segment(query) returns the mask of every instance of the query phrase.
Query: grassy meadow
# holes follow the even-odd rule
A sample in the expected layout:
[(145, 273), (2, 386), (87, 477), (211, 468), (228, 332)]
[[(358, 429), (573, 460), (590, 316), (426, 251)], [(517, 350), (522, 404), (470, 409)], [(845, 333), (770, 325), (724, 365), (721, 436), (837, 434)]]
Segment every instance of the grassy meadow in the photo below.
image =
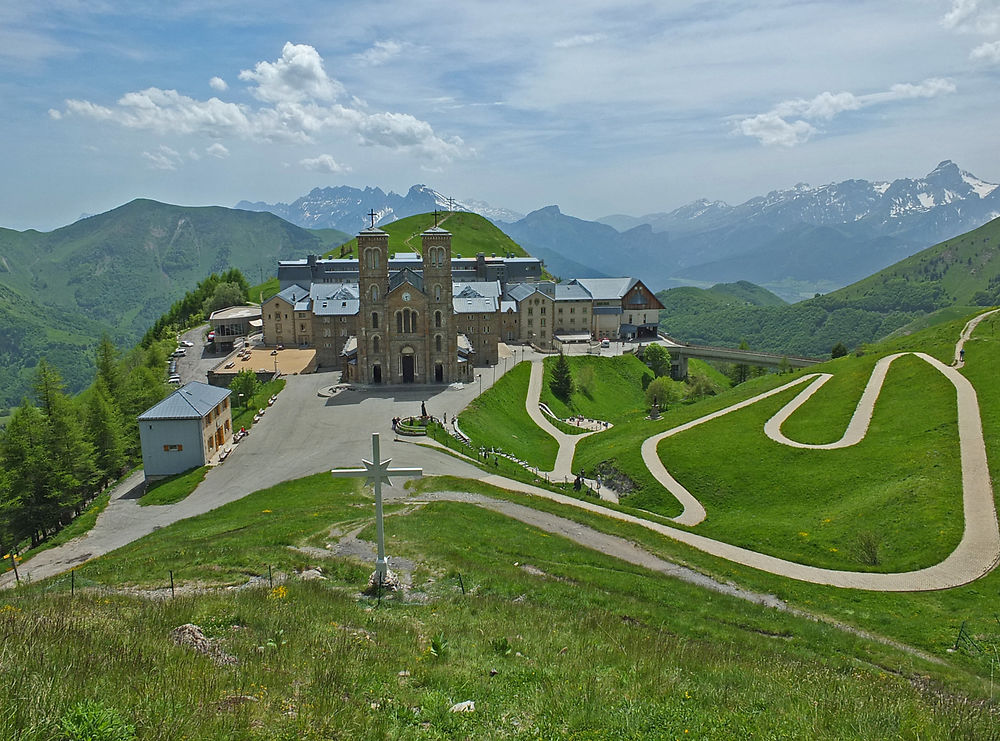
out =
[[(634, 567), (476, 506), (449, 502), (387, 508), (387, 552), (414, 562), (411, 592), (378, 600), (358, 594), (372, 566), (322, 551), (322, 546), (361, 526), (361, 539), (372, 539), (371, 498), (348, 483), (322, 474), (255, 493), (206, 515), (182, 521), (76, 570), (74, 595), (67, 575), (3, 595), (0, 606), (7, 692), (0, 696), (0, 737), (23, 739), (59, 738), (58, 722), (86, 700), (116, 717), (140, 739), (211, 738), (279, 739), (362, 738), (996, 738), (987, 684), (966, 670), (932, 662), (815, 621), (761, 607)], [(185, 623), (195, 623), (216, 643), (214, 657), (171, 644), (170, 631)], [(293, 573), (318, 566), (327, 579), (301, 582)], [(472, 699), (475, 712), (451, 713), (449, 707)], [(425, 488), (449, 488), (457, 482), (427, 480)], [(169, 599), (167, 569), (172, 570), (178, 592)]]

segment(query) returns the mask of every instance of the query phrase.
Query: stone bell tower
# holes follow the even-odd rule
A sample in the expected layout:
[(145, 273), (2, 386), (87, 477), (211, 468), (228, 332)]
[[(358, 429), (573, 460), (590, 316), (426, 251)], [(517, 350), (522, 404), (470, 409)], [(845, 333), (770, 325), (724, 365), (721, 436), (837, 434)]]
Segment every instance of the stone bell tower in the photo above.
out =
[(424, 291), (427, 297), (427, 330), (426, 355), (427, 381), (434, 383), (451, 383), (459, 380), (457, 353), (457, 330), (454, 319), (451, 249), (452, 234), (436, 225), (421, 234), (422, 248), (422, 266)]
[(374, 214), (369, 214), (372, 218), (372, 226), (361, 231), (357, 237), (359, 268), (359, 310), (357, 340), (357, 376), (362, 383), (369, 384), (387, 383), (390, 379), (389, 348), (387, 333), (388, 322), (386, 304), (389, 284), (388, 277), (388, 234), (374, 226)]

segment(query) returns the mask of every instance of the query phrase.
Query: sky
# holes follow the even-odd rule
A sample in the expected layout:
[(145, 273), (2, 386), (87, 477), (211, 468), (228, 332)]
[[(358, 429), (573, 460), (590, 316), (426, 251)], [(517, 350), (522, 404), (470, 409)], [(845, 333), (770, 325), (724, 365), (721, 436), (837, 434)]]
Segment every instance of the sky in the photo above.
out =
[(448, 2), (181, 0), (156, 4), (143, 0), (0, 0), (0, 228), (49, 230), (141, 197), (185, 205), (235, 205), (238, 200), (291, 202), (315, 187), (346, 185), (403, 192), (420, 182), (459, 200), (474, 199), (525, 213), (552, 204), (581, 219), (668, 211), (700, 198), (736, 203), (802, 182), (817, 185), (853, 178), (884, 181), (925, 175), (947, 158), (986, 181), (1000, 182), (1000, 0), (825, 0), (666, 2), (576, 0), (572, 3), (519, 0)]

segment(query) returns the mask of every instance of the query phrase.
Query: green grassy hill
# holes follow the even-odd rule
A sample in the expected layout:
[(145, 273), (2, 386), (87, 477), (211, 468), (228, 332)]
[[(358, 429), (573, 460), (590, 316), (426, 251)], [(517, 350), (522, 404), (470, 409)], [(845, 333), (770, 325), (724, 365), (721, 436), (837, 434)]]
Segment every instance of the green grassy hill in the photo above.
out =
[[(321, 474), (260, 491), (204, 515), (176, 523), (67, 573), (2, 595), (0, 630), (8, 691), (0, 697), (0, 737), (29, 741), (59, 737), (60, 724), (100, 719), (133, 729), (136, 738), (624, 738), (855, 738), (997, 739), (995, 676), (1000, 627), (995, 618), (1000, 570), (957, 589), (917, 593), (878, 593), (819, 586), (775, 576), (719, 559), (639, 527), (545, 500), (498, 490), (479, 481), (429, 477), (413, 483), (419, 502), (388, 501), (386, 527), (389, 558), (411, 587), (407, 593), (380, 599), (359, 595), (372, 565), (336, 550), (342, 540), (357, 554), (374, 538), (370, 493), (354, 483)], [(963, 523), (955, 494), (954, 394), (917, 359), (894, 365), (865, 442), (846, 451), (782, 451), (759, 434), (761, 420), (787, 397), (774, 398), (672, 437), (659, 448), (672, 473), (703, 497), (710, 517), (694, 530), (805, 562), (864, 570), (851, 546), (862, 529), (878, 530), (888, 566), (902, 569), (932, 563), (952, 547)], [(616, 412), (595, 377), (590, 412), (617, 416), (614, 429), (583, 440), (577, 463), (635, 454), (642, 437), (735, 403), (795, 376), (764, 376), (698, 403), (671, 407), (660, 422), (641, 419), (637, 408), (641, 369), (633, 358), (586, 358), (573, 364), (577, 377), (604, 360), (625, 404)], [(783, 429), (795, 439), (824, 443), (842, 432), (877, 355), (916, 349), (949, 360), (965, 317), (818, 367), (835, 375)], [(1000, 359), (1000, 317), (982, 323), (967, 346), (965, 374), (977, 390), (992, 477), (1000, 480), (1000, 390), (994, 378)], [(767, 607), (601, 554), (570, 540), (588, 528), (632, 540), (645, 552), (691, 568), (692, 573), (786, 602), (790, 610)], [(522, 363), (479, 399), (495, 420), (490, 435), (530, 433), (523, 418), (512, 426), (500, 418), (523, 401), (528, 376)], [(567, 518), (531, 526), (475, 503), (432, 500), (435, 491), (479, 495)], [(189, 622), (199, 626), (212, 642), (205, 654), (172, 643), (170, 631)], [(475, 712), (451, 713), (449, 707), (474, 700)], [(317, 567), (325, 578), (307, 582), (301, 574)]]
[[(525, 257), (528, 253), (487, 219), (477, 214), (464, 212), (439, 213), (439, 225), (453, 234), (453, 256), (473, 257), (481, 251), (487, 255)], [(420, 233), (434, 226), (434, 214), (422, 214), (404, 218), (378, 227), (389, 234), (390, 252), (421, 252)], [(332, 250), (325, 256), (332, 257), (345, 256), (356, 253), (356, 236), (337, 250)]]
[[(656, 294), (670, 309), (661, 313), (661, 329), (669, 335), (695, 343), (736, 346), (744, 339), (755, 349), (791, 354), (824, 355), (839, 341), (850, 349), (900, 331), (911, 331), (930, 324), (927, 316), (949, 308), (1000, 304), (1000, 218), (975, 230), (929, 248), (852, 285), (818, 297), (787, 306), (764, 306), (729, 304), (718, 306), (695, 289), (674, 289)], [(944, 310), (934, 321), (944, 321), (956, 312)]]
[(348, 236), (330, 229), (314, 233), (292, 225), (272, 215), (215, 207), (182, 207), (138, 199), (106, 213), (90, 217), (51, 232), (0, 230), (0, 340), (0, 407), (18, 402), (26, 389), (24, 382), (41, 356), (46, 355), (67, 381), (70, 389), (78, 390), (88, 382), (92, 370), (89, 350), (105, 330), (120, 347), (131, 346), (170, 305), (206, 275), (237, 267), (253, 282), (273, 273), (277, 260), (322, 253)]
[[(988, 682), (959, 667), (937, 664), (824, 623), (763, 607), (613, 559), (497, 513), (466, 504), (439, 502), (417, 507), (387, 506), (391, 556), (414, 563), (408, 597), (360, 598), (370, 565), (323, 548), (355, 527), (370, 542), (370, 496), (321, 474), (250, 495), (215, 512), (175, 524), (76, 570), (74, 596), (68, 575), (5, 595), (0, 606), (8, 691), (0, 698), (0, 735), (25, 741), (52, 738), (61, 719), (98, 717), (132, 727), (138, 739), (180, 738), (315, 739), (348, 736), (359, 738), (830, 738), (989, 738), (995, 729)], [(187, 623), (198, 625), (213, 643), (207, 655), (172, 643), (171, 630)], [(428, 490), (464, 488), (495, 497), (521, 499), (473, 482), (428, 479), (420, 487)], [(325, 580), (302, 582), (295, 574), (318, 566)], [(474, 713), (448, 712), (454, 703), (474, 701)], [(171, 570), (178, 596), (168, 597)]]

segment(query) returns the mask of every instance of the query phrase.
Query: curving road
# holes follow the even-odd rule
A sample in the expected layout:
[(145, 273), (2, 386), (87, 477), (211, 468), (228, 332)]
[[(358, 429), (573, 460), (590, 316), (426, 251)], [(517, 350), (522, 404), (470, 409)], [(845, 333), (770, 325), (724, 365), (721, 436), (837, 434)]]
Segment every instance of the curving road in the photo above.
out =
[[(200, 514), (282, 481), (343, 466), (352, 466), (370, 453), (368, 431), (379, 431), (391, 439), (390, 418), (418, 413), (422, 401), (432, 415), (447, 412), (452, 419), (479, 392), (479, 384), (443, 389), (384, 389), (368, 392), (345, 392), (330, 399), (318, 400), (317, 392), (331, 383), (322, 375), (292, 377), (276, 403), (222, 467), (213, 469), (194, 493), (178, 504), (161, 507), (139, 507), (134, 500), (141, 490), (141, 472), (117, 487), (111, 502), (88, 535), (39, 554), (21, 566), (22, 577), (38, 581), (110, 551), (177, 520)], [(975, 388), (958, 372), (960, 351), (980, 321), (996, 311), (977, 316), (966, 325), (955, 349), (956, 367), (950, 367), (923, 353), (914, 353), (945, 375), (956, 388), (962, 473), (965, 531), (956, 550), (939, 564), (909, 573), (879, 574), (840, 571), (807, 566), (732, 545), (660, 523), (501, 477), (486, 474), (471, 464), (421, 446), (386, 440), (382, 452), (404, 466), (422, 466), (428, 474), (445, 474), (475, 478), (508, 490), (520, 491), (616, 520), (635, 524), (718, 557), (789, 578), (820, 584), (878, 591), (922, 591), (955, 587), (975, 580), (994, 568), (1000, 558), (1000, 538)], [(821, 449), (854, 444), (864, 436), (889, 366), (900, 354), (880, 359), (841, 441), (816, 447), (789, 440), (781, 431), (782, 423), (830, 378), (827, 374), (813, 374), (649, 438), (642, 444), (643, 457), (654, 476), (680, 500), (685, 511), (674, 521), (684, 526), (703, 521), (706, 512), (695, 496), (672, 478), (655, 452), (660, 440), (755, 403), (807, 381), (812, 382), (765, 424), (766, 435), (782, 444)], [(529, 415), (561, 444), (554, 471), (571, 474), (572, 456), (581, 435), (567, 435), (554, 428), (538, 411), (542, 374), (541, 357), (534, 356), (526, 404)], [(621, 546), (580, 529), (579, 543), (615, 555)], [(0, 576), (0, 586), (11, 586), (11, 573)], [(536, 525), (542, 529), (556, 528), (543, 518)]]

